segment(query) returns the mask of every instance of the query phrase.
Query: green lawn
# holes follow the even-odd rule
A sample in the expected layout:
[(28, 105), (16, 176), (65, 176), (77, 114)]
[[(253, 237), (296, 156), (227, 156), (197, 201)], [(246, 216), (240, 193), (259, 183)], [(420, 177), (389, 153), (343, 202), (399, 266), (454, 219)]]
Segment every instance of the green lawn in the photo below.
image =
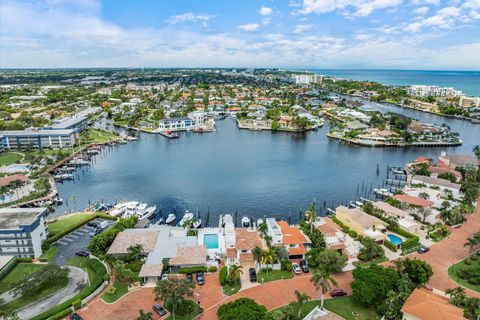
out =
[[(380, 316), (374, 311), (369, 309), (357, 302), (350, 295), (345, 297), (341, 297), (328, 299), (325, 300), (324, 307), (328, 310), (337, 314), (343, 317), (348, 320), (373, 320), (380, 319)], [(301, 320), (316, 307), (320, 305), (320, 300), (313, 300), (304, 304), (302, 308), (301, 315)], [(283, 306), (269, 312), (273, 317), (273, 319), (278, 320), (282, 319), (283, 315), (282, 310)], [(293, 305), (295, 311), (295, 307), (292, 303), (292, 307)]]
[(380, 258), (379, 258), (369, 261), (359, 261), (353, 262), (353, 265), (357, 267), (367, 267), (374, 264), (377, 264), (388, 261), (388, 258), (384, 257)]
[(41, 260), (47, 260), (48, 262), (52, 262), (55, 257), (56, 256), (58, 252), (58, 248), (54, 246), (50, 246), (48, 250), (43, 252), (43, 253), (40, 257)]
[(121, 283), (117, 280), (115, 280), (114, 287), (116, 288), (116, 292), (113, 294), (109, 294), (108, 292), (102, 295), (101, 299), (107, 303), (112, 303), (114, 302), (127, 293), (128, 293), (128, 289), (127, 285)]
[(293, 278), (293, 274), (291, 271), (277, 270), (273, 270), (268, 272), (268, 273), (263, 270), (257, 274), (257, 280), (259, 283), (263, 283), (272, 281), (285, 279), (289, 279)]
[(239, 282), (235, 283), (237, 284), (232, 285), (228, 285), (228, 284), (222, 287), (223, 288), (223, 292), (228, 295), (232, 295), (238, 292), (241, 288), (241, 283)]
[(11, 164), (19, 162), (23, 157), (22, 154), (11, 152), (6, 152), (1, 154), (0, 155), (0, 166), (7, 166)]
[(20, 297), (6, 304), (0, 306), (0, 310), (8, 312), (14, 311), (19, 309), (42, 298), (50, 295), (67, 286), (68, 282), (68, 277), (64, 277), (60, 279), (58, 284), (50, 286), (51, 285), (46, 285), (41, 288), (35, 292), (31, 294)]
[(30, 274), (43, 268), (43, 265), (28, 263), (19, 263), (0, 281), (0, 294), (10, 290), (14, 287), (14, 284), (20, 281)]
[(461, 278), (457, 275), (457, 271), (462, 269), (466, 269), (473, 270), (473, 269), (480, 270), (480, 258), (476, 258), (478, 259), (474, 261), (472, 261), (472, 264), (468, 265), (463, 260), (449, 267), (448, 271), (449, 277), (462, 286), (463, 286), (477, 292), (480, 292), (480, 285), (476, 285), (469, 283), (465, 280)]
[(98, 143), (102, 143), (110, 141), (118, 138), (118, 136), (111, 132), (106, 131), (97, 129), (87, 129), (81, 134), (80, 139), (80, 143), (83, 144)]
[(61, 232), (75, 227), (76, 228), (80, 227), (92, 218), (92, 214), (75, 214), (77, 215), (72, 215), (62, 219), (60, 219), (54, 222), (48, 223), (49, 237), (53, 237), (56, 234)]
[[(203, 311), (200, 307), (195, 301), (191, 300), (186, 300), (183, 306), (178, 309), (180, 310), (176, 310), (175, 320), (191, 320), (195, 318), (197, 316)], [(165, 307), (169, 312), (171, 311), (167, 303)], [(173, 319), (172, 315), (170, 315), (167, 319), (171, 320)]]

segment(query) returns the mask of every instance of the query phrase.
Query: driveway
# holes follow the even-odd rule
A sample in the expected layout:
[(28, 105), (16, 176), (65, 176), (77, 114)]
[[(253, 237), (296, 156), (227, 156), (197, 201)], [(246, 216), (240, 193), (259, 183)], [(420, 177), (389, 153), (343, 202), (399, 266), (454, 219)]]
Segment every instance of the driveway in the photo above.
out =
[[(94, 231), (94, 228), (89, 226), (85, 224), (85, 225), (71, 232), (67, 235), (55, 242), (53, 245), (59, 249), (57, 254), (55, 257), (54, 262), (60, 265), (66, 265), (68, 260), (73, 257), (75, 257), (75, 252), (83, 250), (87, 250), (88, 244), (91, 238), (90, 232)], [(98, 218), (93, 221), (110, 221), (108, 220)]]
[(57, 305), (73, 297), (79, 293), (83, 288), (88, 278), (88, 276), (86, 272), (79, 268), (71, 266), (67, 266), (70, 270), (68, 277), (69, 278), (69, 282), (67, 286), (53, 294), (49, 296), (34, 302), (17, 311), (17, 313), (20, 319), (29, 319), (56, 306)]

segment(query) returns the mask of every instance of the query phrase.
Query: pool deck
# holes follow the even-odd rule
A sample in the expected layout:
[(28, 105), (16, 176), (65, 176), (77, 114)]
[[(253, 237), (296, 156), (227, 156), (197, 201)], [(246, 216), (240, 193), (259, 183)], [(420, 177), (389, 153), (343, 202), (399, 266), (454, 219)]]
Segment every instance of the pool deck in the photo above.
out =
[[(221, 228), (206, 228), (202, 229), (199, 229), (197, 244), (200, 245), (205, 245), (207, 248), (207, 252), (209, 256), (213, 257), (213, 256), (226, 253), (225, 242), (223, 233)], [(205, 242), (205, 235), (217, 235), (218, 247), (216, 248), (208, 248), (207, 244)]]

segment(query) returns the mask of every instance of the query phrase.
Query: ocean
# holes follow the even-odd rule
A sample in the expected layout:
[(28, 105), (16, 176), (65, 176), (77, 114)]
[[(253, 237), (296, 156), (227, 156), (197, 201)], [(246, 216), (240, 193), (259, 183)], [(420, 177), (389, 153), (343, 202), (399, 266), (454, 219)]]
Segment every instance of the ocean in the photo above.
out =
[(349, 78), (355, 80), (366, 80), (373, 81), (388, 85), (399, 85), (403, 86), (414, 85), (435, 85), (445, 87), (453, 87), (458, 90), (469, 96), (480, 96), (480, 71), (442, 71), (420, 70), (347, 70), (319, 69), (306, 70), (324, 75), (345, 78)]

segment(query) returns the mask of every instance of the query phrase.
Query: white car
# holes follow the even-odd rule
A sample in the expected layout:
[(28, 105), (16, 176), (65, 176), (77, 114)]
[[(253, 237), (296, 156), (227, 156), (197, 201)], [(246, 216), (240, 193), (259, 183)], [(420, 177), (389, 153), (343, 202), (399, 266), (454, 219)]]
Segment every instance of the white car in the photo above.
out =
[(294, 273), (297, 274), (301, 274), (301, 270), (298, 264), (296, 263), (292, 263), (292, 268)]
[(164, 280), (168, 280), (169, 278), (168, 274), (162, 274), (161, 277), (162, 282)]

